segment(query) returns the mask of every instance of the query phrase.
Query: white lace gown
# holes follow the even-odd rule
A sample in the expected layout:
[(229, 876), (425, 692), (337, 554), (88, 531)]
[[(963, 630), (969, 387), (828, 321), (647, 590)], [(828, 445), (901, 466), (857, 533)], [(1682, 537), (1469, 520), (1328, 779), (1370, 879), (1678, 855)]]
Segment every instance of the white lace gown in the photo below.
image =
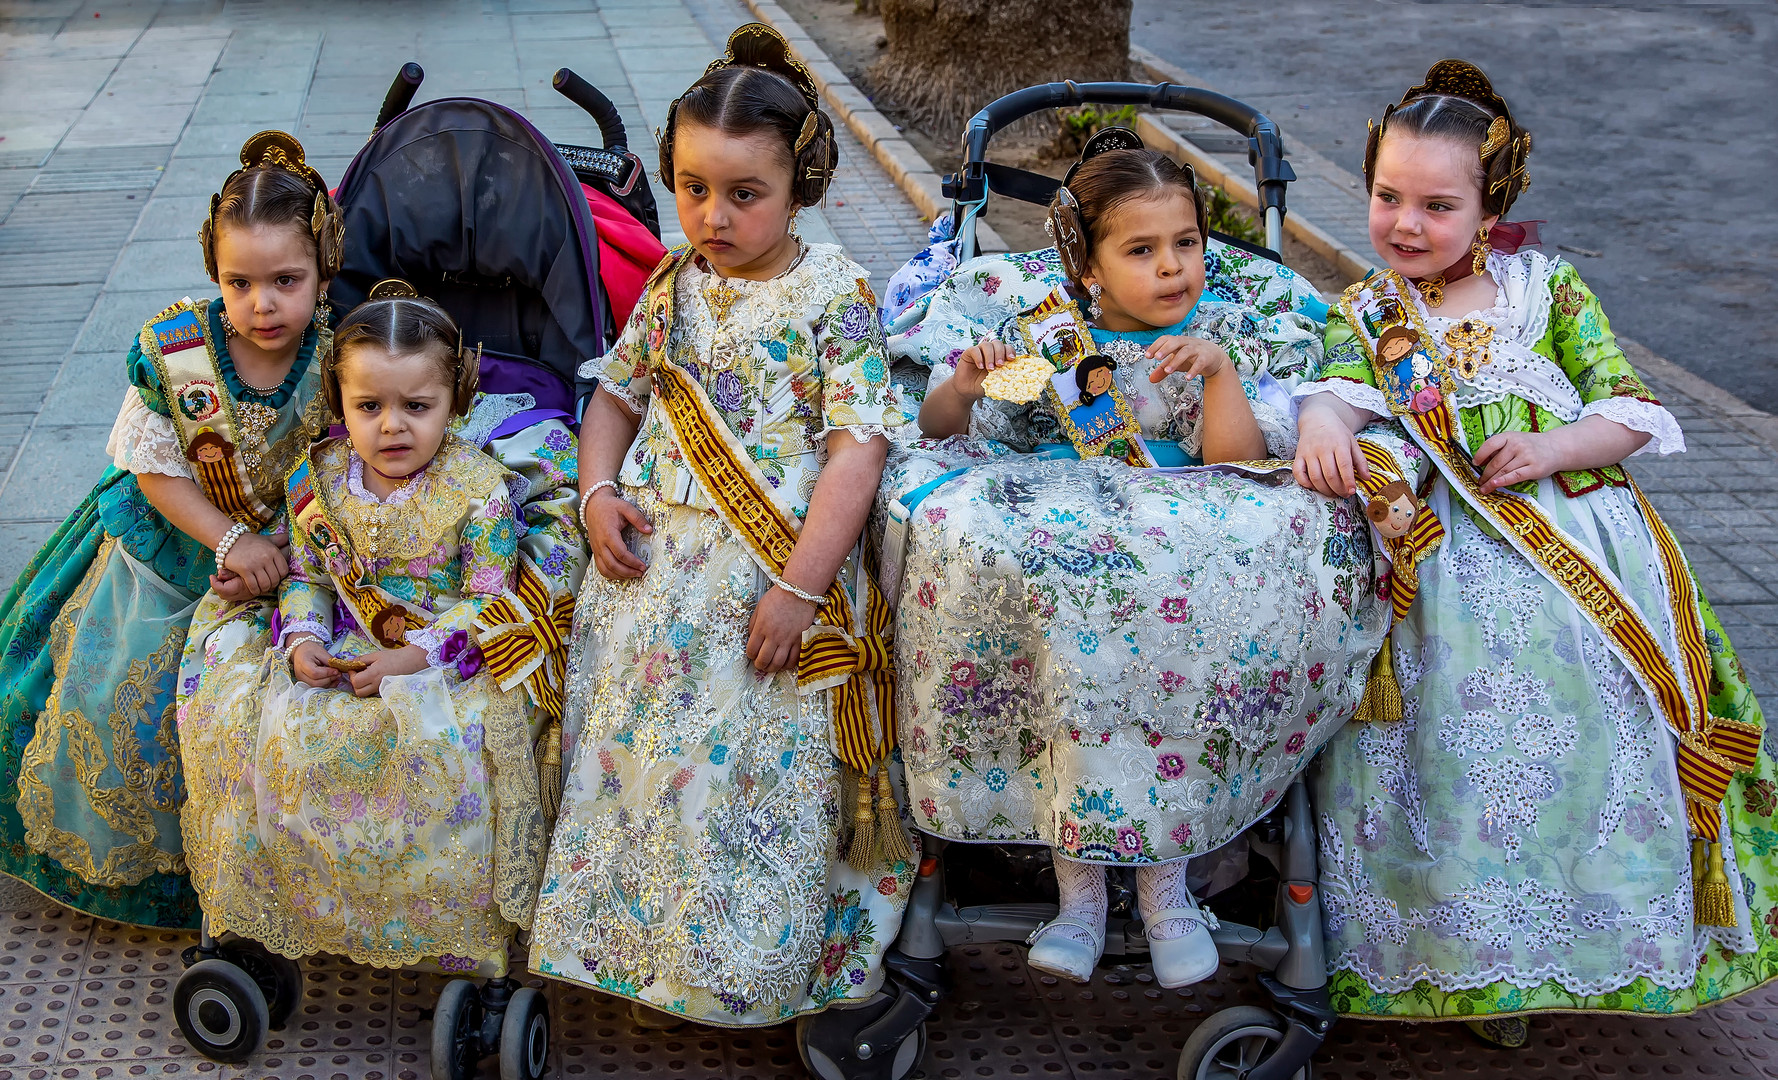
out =
[[(622, 494), (647, 513), (655, 532), (631, 542), (650, 568), (640, 579), (612, 581), (590, 573), (580, 594), (567, 687), (567, 785), (537, 907), (530, 964), (532, 969), (718, 1026), (767, 1025), (874, 993), (882, 981), (881, 957), (898, 932), (914, 867), (904, 860), (859, 873), (837, 858), (840, 785), (827, 692), (799, 696), (793, 671), (761, 677), (744, 653), (754, 601), (770, 584), (741, 543), (715, 514), (681, 456), (668, 421), (649, 394), (644, 301), (612, 352), (582, 371), (644, 415), (620, 476)], [(668, 350), (704, 387), (713, 405), (799, 518), (806, 513), (832, 431), (867, 441), (906, 422), (888, 378), (883, 341), (865, 271), (832, 246), (814, 245), (799, 265), (769, 282), (732, 281), (740, 296), (718, 321), (705, 295), (718, 284), (693, 264), (680, 271)], [(840, 579), (857, 589), (857, 564), (848, 560)]]

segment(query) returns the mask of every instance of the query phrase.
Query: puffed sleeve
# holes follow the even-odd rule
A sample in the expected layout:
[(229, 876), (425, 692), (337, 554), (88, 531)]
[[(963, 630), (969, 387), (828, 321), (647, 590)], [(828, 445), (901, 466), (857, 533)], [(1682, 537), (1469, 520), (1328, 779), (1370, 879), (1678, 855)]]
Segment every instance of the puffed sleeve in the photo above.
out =
[(322, 554), (311, 541), (305, 530), (298, 528), (291, 531), (289, 551), (289, 572), (279, 587), (279, 630), (277, 646), (285, 649), (290, 638), (299, 633), (313, 634), (325, 645), (333, 640), (336, 594)]
[(644, 302), (638, 302), (618, 339), (605, 355), (582, 363), (577, 371), (581, 393), (591, 393), (594, 383), (622, 401), (637, 416), (643, 415), (651, 386), (646, 345), (646, 328), (647, 316)]
[(549, 419), (488, 443), (487, 452), (521, 479), (525, 494), (521, 497), (514, 517), (520, 526), (519, 550), (529, 557), (546, 580), (552, 594), (577, 594), (589, 556), (578, 520), (578, 450), (575, 436), (561, 419)]
[(1293, 395), (1302, 398), (1325, 392), (1331, 392), (1352, 406), (1384, 417), (1391, 413), (1386, 399), (1377, 385), (1373, 369), (1359, 337), (1336, 307), (1329, 312), (1322, 340), (1323, 352), (1316, 379), (1297, 384)]
[(125, 391), (123, 401), (107, 442), (106, 450), (118, 468), (137, 474), (152, 473), (188, 479), (195, 478), (190, 465), (180, 447), (164, 394), (153, 366), (141, 352), (140, 342), (132, 343), (126, 362), (131, 387)]
[(1617, 344), (1601, 304), (1570, 263), (1559, 263), (1550, 278), (1551, 305), (1549, 330), (1535, 349), (1557, 363), (1580, 393), (1583, 404), (1581, 416), (1601, 415), (1630, 429), (1651, 434), (1652, 438), (1635, 453), (1650, 451), (1665, 455), (1684, 451), (1684, 436), (1675, 418), (1647, 388)]
[(910, 420), (902, 405), (898, 388), (890, 381), (888, 359), (882, 327), (876, 315), (876, 301), (866, 281), (860, 277), (853, 288), (842, 291), (829, 302), (814, 329), (816, 353), (822, 376), (822, 435), (842, 429), (863, 443), (878, 435), (892, 435)]
[(473, 641), (474, 623), (485, 607), (515, 585), (519, 532), (514, 506), (503, 472), (497, 487), (482, 498), (473, 499), (459, 541), (458, 559), (462, 577), (461, 600), (442, 612), (427, 626), (406, 633), (406, 641), (426, 650), (429, 664), (435, 667), (456, 666), (468, 644)]

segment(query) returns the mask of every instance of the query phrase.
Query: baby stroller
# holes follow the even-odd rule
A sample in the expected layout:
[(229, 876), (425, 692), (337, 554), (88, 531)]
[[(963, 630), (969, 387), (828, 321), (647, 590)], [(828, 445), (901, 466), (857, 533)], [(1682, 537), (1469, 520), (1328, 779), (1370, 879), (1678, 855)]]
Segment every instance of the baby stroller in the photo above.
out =
[[(1207, 249), (1207, 294), (1266, 311), (1295, 310), (1319, 320), (1327, 310), (1280, 263), (1277, 250), (1287, 184), (1293, 177), (1274, 123), (1245, 104), (1206, 91), (1171, 85), (1051, 83), (1008, 94), (978, 113), (968, 125), (964, 168), (946, 180), (958, 268), (951, 281), (992, 280), (991, 301), (978, 295), (951, 302), (942, 288), (890, 322), (891, 352), (932, 362), (972, 342), (966, 323), (980, 328), (1035, 303), (1062, 281), (1059, 268), (1023, 284), (1010, 264), (1038, 265), (1035, 255), (975, 256), (974, 224), (990, 192), (1038, 204), (1048, 203), (1059, 181), (986, 161), (987, 144), (996, 131), (1037, 110), (1089, 103), (1142, 106), (1199, 113), (1247, 135), (1265, 219), (1265, 248), (1214, 233)], [(1239, 839), (1248, 851), (1263, 854), (1278, 871), (1274, 894), (1252, 882), (1245, 891), (1260, 898), (1258, 926), (1225, 921), (1210, 933), (1223, 960), (1254, 964), (1276, 1011), (1243, 1004), (1208, 1014), (1187, 1038), (1178, 1066), (1179, 1078), (1276, 1080), (1307, 1075), (1308, 1062), (1335, 1020), (1327, 994), (1321, 910), (1317, 898), (1315, 840), (1307, 790), (1299, 770), (1284, 781), (1270, 810)], [(799, 1023), (799, 1046), (812, 1073), (826, 1080), (899, 1079), (916, 1068), (925, 1048), (924, 1022), (947, 992), (946, 951), (956, 946), (1023, 941), (1058, 912), (1055, 905), (1024, 903), (958, 904), (964, 866), (1000, 855), (995, 870), (975, 880), (1035, 868), (1040, 858), (923, 835), (924, 853), (897, 942), (884, 961), (890, 975), (881, 998), (864, 1008), (809, 1016)], [(936, 465), (927, 472), (886, 476), (871, 530), (892, 547), (913, 506), (965, 470)], [(1107, 923), (1105, 954), (1108, 962), (1142, 962), (1149, 950), (1141, 921), (1112, 917)], [(886, 590), (899, 592), (898, 554), (885, 550)], [(906, 753), (911, 729), (904, 710), (902, 745)]]
[[(576, 368), (583, 358), (603, 354), (632, 307), (645, 276), (662, 255), (655, 206), (640, 160), (627, 150), (624, 126), (610, 100), (565, 68), (556, 74), (555, 86), (591, 114), (603, 132), (603, 147), (556, 146), (510, 108), (469, 98), (441, 99), (408, 109), (424, 73), (410, 62), (395, 79), (369, 141), (349, 166), (336, 193), (347, 223), (344, 265), (330, 292), (340, 311), (353, 307), (381, 279), (400, 276), (447, 308), (482, 351), (482, 400), (457, 435), (484, 447), (526, 481), (520, 551), (538, 565), (553, 560), (551, 610), (530, 612), (562, 629), (586, 558), (574, 514), (573, 430), (577, 423)], [(217, 1061), (241, 1062), (257, 1050), (266, 1031), (283, 1028), (303, 994), (298, 962), (234, 935), (213, 938), (207, 919), (198, 945), (189, 950), (173, 997), (177, 1023), (195, 1050)], [(502, 1080), (535, 1080), (545, 1074), (550, 1022), (542, 994), (507, 977), (503, 957), (499, 971), (481, 985), (460, 977), (446, 984), (434, 1011), (431, 1075), (443, 1080), (472, 1076), (481, 1058), (498, 1053)]]

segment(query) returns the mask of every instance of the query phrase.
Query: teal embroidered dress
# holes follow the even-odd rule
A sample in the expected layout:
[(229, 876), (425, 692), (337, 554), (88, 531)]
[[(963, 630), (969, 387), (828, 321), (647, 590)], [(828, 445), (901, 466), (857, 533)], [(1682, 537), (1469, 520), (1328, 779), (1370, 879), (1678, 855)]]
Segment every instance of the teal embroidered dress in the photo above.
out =
[[(193, 476), (171, 426), (171, 397), (138, 339), (125, 360), (134, 389), (113, 432), (114, 463), (21, 573), (0, 605), (0, 849), (0, 869), (74, 909), (119, 922), (175, 928), (196, 927), (199, 911), (186, 877), (178, 814), (184, 795), (174, 713), (175, 685), (188, 622), (214, 568), (212, 552), (175, 528), (144, 498), (135, 472)], [(275, 509), (283, 500), (275, 478), (316, 433), (322, 420), (316, 347), (326, 348), (326, 332), (308, 329), (287, 379), (271, 395), (250, 394), (235, 375), (220, 322), (222, 301), (210, 302), (205, 329), (221, 380), (241, 420), (242, 445), (256, 489)]]

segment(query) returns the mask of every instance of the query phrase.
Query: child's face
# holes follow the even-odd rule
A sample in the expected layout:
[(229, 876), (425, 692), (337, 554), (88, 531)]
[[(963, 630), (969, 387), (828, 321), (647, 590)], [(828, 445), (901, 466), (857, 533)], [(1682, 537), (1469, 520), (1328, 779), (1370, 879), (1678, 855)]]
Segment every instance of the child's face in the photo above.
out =
[(317, 307), (317, 298), (324, 285), (319, 279), (316, 256), (308, 239), (295, 224), (257, 226), (222, 225), (215, 238), (217, 276), (229, 321), (239, 335), (230, 345), (244, 343), (274, 358), (293, 356)]
[(1483, 214), (1477, 147), (1450, 138), (1427, 138), (1397, 133), (1386, 136), (1378, 150), (1369, 205), (1369, 233), (1374, 249), (1387, 265), (1409, 279), (1435, 276), (1468, 257), (1481, 227), (1492, 227), (1499, 216)]
[(737, 277), (768, 277), (780, 271), (794, 254), (796, 246), (788, 232), (791, 214), (797, 209), (791, 198), (792, 179), (785, 146), (771, 133), (734, 135), (701, 125), (681, 122), (677, 125), (673, 150), (675, 201), (681, 227), (696, 250), (713, 267)]
[(405, 478), (423, 469), (436, 454), (444, 438), (451, 413), (452, 391), (438, 358), (425, 353), (392, 354), (378, 345), (359, 343), (340, 358), (337, 370), (345, 422), (354, 448), (374, 470), (390, 478)]
[(1204, 240), (1198, 227), (1194, 201), (1184, 190), (1169, 187), (1152, 196), (1128, 200), (1111, 211), (1100, 224), (1100, 237), (1094, 248), (1083, 283), (1101, 285), (1099, 326), (1106, 330), (1129, 331), (1169, 327), (1183, 320), (1205, 289)]

